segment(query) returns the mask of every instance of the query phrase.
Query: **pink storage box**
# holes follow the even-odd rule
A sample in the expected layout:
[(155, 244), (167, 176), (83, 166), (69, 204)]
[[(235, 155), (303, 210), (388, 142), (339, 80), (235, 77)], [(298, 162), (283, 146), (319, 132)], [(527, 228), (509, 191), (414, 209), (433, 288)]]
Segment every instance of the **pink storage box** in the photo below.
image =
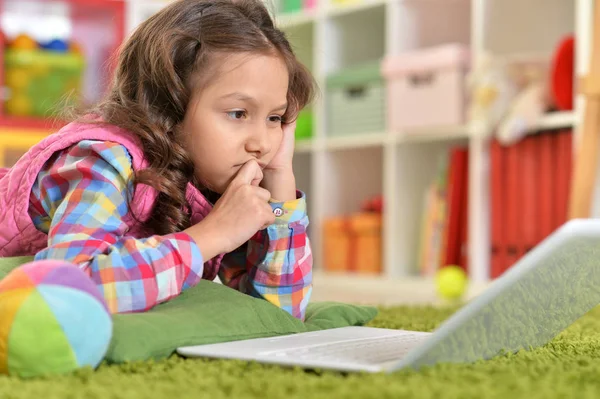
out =
[(406, 53), (396, 56), (387, 57), (382, 63), (382, 76), (386, 79), (387, 115), (387, 127), (393, 131), (400, 131), (407, 128), (461, 124), (465, 122), (467, 102), (467, 90), (465, 86), (465, 80), (470, 64), (470, 54), (467, 47), (459, 44), (450, 44)]
[(306, 9), (311, 9), (316, 8), (316, 6), (317, 0), (303, 0), (303, 8)]

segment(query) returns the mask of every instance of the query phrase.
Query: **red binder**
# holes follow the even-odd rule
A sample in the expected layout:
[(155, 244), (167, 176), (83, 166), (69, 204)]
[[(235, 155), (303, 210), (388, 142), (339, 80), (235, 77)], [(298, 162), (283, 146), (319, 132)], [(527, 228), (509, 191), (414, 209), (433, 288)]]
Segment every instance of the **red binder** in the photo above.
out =
[(495, 278), (499, 277), (506, 267), (506, 242), (505, 238), (506, 224), (505, 216), (506, 206), (506, 164), (506, 149), (496, 140), (492, 140), (490, 144), (490, 206), (491, 216), (490, 220), (491, 224), (491, 264), (490, 277)]
[(522, 253), (522, 241), (520, 228), (521, 218), (521, 208), (520, 203), (522, 199), (519, 191), (521, 187), (520, 176), (521, 169), (520, 162), (522, 158), (521, 154), (522, 150), (522, 141), (506, 147), (506, 182), (504, 191), (505, 195), (505, 202), (506, 206), (504, 219), (506, 224), (505, 234), (506, 252), (506, 263), (503, 271), (505, 271), (513, 265), (520, 257)]
[(468, 224), (469, 220), (468, 216), (469, 192), (469, 155), (467, 151), (466, 162), (463, 174), (464, 176), (463, 195), (460, 231), (460, 254), (459, 265), (463, 267), (464, 270), (468, 272), (469, 268), (468, 253)]
[(572, 134), (571, 130), (564, 130), (556, 132), (553, 137), (555, 149), (555, 179), (556, 183), (555, 190), (554, 217), (554, 227), (557, 228), (566, 222), (568, 217), (568, 206), (570, 187), (572, 163)]
[(543, 132), (538, 137), (537, 149), (539, 160), (539, 185), (538, 208), (538, 218), (539, 222), (538, 237), (537, 241), (538, 243), (544, 239), (554, 231), (555, 226), (553, 214), (555, 206), (554, 202), (556, 197), (555, 190), (555, 183), (554, 166), (556, 161), (556, 157), (554, 151), (552, 132)]
[(538, 135), (531, 135), (526, 137), (516, 145), (519, 156), (519, 164), (520, 168), (517, 195), (519, 198), (519, 212), (520, 216), (517, 225), (519, 241), (519, 245), (518, 256), (520, 257), (534, 247), (537, 243), (539, 236), (538, 202), (539, 190), (538, 169), (539, 165), (538, 152), (536, 149), (539, 139)]
[(445, 240), (445, 253), (442, 259), (443, 262), (440, 267), (451, 264), (456, 265), (460, 264), (461, 252), (461, 232), (463, 220), (464, 205), (467, 184), (466, 173), (468, 158), (468, 148), (456, 147), (450, 150), (450, 158), (447, 189), (447, 218), (446, 231), (444, 236)]

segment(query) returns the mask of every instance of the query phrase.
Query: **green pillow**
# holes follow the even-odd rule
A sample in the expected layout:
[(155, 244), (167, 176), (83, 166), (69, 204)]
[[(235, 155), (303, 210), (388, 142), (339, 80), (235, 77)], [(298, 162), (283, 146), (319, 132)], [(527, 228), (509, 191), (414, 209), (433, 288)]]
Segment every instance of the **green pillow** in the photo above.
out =
[[(308, 306), (304, 323), (278, 307), (262, 299), (254, 298), (223, 285), (202, 279), (198, 285), (185, 291), (175, 298), (144, 313), (120, 314), (113, 315), (114, 329), (111, 344), (105, 358), (109, 363), (166, 358), (173, 354), (177, 347), (281, 335), (353, 325), (362, 325), (373, 319), (377, 313), (377, 308), (331, 302), (312, 303)], [(31, 256), (18, 258), (0, 258), (0, 279), (14, 268), (31, 260)]]

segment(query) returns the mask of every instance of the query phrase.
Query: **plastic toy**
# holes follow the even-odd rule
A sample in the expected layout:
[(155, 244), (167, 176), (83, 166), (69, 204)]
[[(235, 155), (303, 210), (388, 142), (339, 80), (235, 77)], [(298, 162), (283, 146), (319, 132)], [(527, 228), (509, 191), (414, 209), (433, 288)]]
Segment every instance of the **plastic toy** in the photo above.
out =
[(5, 82), (8, 89), (8, 96), (5, 103), (5, 109), (8, 115), (19, 116), (50, 117), (57, 115), (63, 107), (77, 104), (80, 98), (82, 81), (85, 64), (83, 53), (77, 44), (56, 39), (42, 45), (34, 42), (30, 37), (21, 34), (9, 45), (4, 54), (5, 72)]
[(75, 41), (71, 41), (70, 43), (69, 41), (69, 52), (73, 53), (74, 54), (82, 55), (84, 54), (83, 50), (80, 45), (76, 42)]
[(47, 50), (58, 52), (68, 52), (69, 50), (69, 45), (66, 41), (62, 40), (57, 39), (53, 40), (52, 40), (47, 43), (43, 44), (41, 47)]
[(361, 211), (366, 212), (376, 212), (380, 213), (383, 212), (383, 195), (377, 195), (362, 202), (361, 207)]
[(9, 48), (13, 49), (24, 50), (33, 50), (38, 48), (38, 43), (33, 39), (29, 36), (24, 34), (19, 35), (10, 43)]

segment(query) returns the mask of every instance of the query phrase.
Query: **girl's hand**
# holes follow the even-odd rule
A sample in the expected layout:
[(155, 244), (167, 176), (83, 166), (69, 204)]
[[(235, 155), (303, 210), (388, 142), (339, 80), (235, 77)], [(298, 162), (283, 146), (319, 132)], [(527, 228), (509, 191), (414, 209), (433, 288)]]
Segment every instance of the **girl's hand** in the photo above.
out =
[(251, 238), (256, 232), (265, 228), (275, 222), (275, 216), (268, 202), (271, 196), (267, 190), (257, 186), (263, 177), (261, 169), (256, 161), (249, 161), (241, 167), (235, 178), (231, 182), (212, 210), (202, 221), (186, 230), (198, 245), (203, 256), (206, 261), (219, 254), (233, 251)]
[(296, 199), (296, 187), (292, 164), (294, 152), (296, 121), (291, 123), (282, 125), (283, 135), (280, 147), (271, 161), (263, 170), (264, 176), (261, 186), (269, 191), (275, 200), (280, 201), (292, 200)]
[(275, 155), (270, 162), (264, 169), (268, 171), (274, 171), (284, 169), (292, 169), (292, 161), (294, 153), (295, 135), (296, 121), (289, 124), (283, 124), (282, 127), (283, 134), (280, 146)]

